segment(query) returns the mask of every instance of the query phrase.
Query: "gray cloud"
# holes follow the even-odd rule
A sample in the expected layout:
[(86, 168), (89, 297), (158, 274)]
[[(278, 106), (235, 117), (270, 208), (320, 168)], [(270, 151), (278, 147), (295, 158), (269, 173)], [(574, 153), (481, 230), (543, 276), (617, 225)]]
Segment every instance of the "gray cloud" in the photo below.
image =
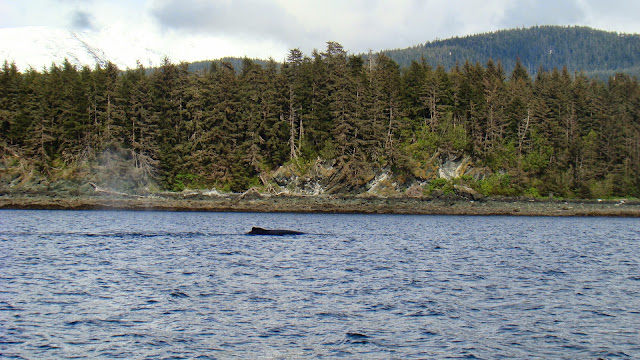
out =
[(640, 12), (640, 1), (634, 0), (611, 0), (607, 1), (589, 0), (583, 0), (582, 2), (591, 25), (606, 30), (637, 33), (640, 32), (640, 21), (637, 19)]
[[(439, 0), (327, 0), (319, 1), (279, 0), (152, 0), (152, 16), (163, 28), (204, 35), (228, 36), (240, 40), (250, 39), (256, 41), (271, 40), (290, 48), (299, 47), (307, 53), (314, 48), (323, 49), (325, 41), (339, 41), (350, 51), (359, 52), (412, 46), (436, 39), (474, 34), (507, 28), (528, 27), (536, 25), (583, 25), (607, 28), (599, 19), (616, 19), (619, 23), (636, 21), (632, 17), (640, 11), (640, 0), (611, 0), (610, 6), (599, 0), (482, 0), (458, 0), (454, 2)], [(627, 7), (630, 11), (621, 11)]]
[(165, 0), (156, 5), (152, 11), (152, 15), (160, 24), (163, 28), (208, 34), (249, 37), (255, 39), (277, 39), (292, 42), (301, 41), (306, 31), (302, 31), (297, 19), (289, 14), (275, 3), (257, 0), (210, 1), (202, 0)]
[(576, 24), (580, 25), (585, 23), (585, 14), (584, 10), (576, 0), (525, 0), (510, 3), (506, 11), (502, 20), (498, 25), (502, 28), (527, 27), (537, 25), (572, 25)]
[(470, 23), (470, 19), (488, 23), (483, 17), (491, 17), (495, 7), (486, 3), (501, 4), (507, 0), (488, 0), (481, 6), (474, 0), (459, 0), (459, 6), (453, 7), (440, 0), (402, 0), (398, 1), (370, 0), (355, 0), (351, 1), (337, 0), (310, 1), (214, 0), (156, 0), (151, 14), (163, 28), (203, 34), (242, 36), (254, 39), (268, 39), (280, 42), (291, 48), (300, 47), (306, 52), (318, 47), (323, 49), (325, 41), (340, 41), (348, 50), (356, 52), (365, 51), (369, 49), (378, 50), (415, 45), (439, 37), (459, 35), (479, 30), (487, 31), (493, 28), (481, 28)]
[(92, 15), (87, 12), (76, 10), (73, 14), (71, 20), (71, 24), (74, 29), (81, 30), (93, 30), (96, 28), (93, 24), (93, 19)]

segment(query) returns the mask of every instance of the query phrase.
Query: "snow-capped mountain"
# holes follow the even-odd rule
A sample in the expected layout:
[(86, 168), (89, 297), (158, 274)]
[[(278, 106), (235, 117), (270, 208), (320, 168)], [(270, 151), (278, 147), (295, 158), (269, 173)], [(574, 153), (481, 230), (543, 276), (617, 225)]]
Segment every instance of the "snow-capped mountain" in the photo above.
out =
[(115, 29), (108, 29), (98, 32), (80, 32), (44, 27), (25, 27), (21, 28), (8, 28), (0, 29), (0, 64), (5, 61), (14, 62), (20, 71), (25, 71), (32, 68), (38, 71), (50, 67), (52, 63), (62, 64), (66, 58), (70, 63), (81, 67), (85, 65), (93, 67), (97, 64), (102, 65), (109, 61), (117, 65), (120, 69), (135, 68), (138, 61), (146, 67), (158, 65), (167, 54), (155, 48), (153, 43), (149, 40), (133, 34), (125, 34)]

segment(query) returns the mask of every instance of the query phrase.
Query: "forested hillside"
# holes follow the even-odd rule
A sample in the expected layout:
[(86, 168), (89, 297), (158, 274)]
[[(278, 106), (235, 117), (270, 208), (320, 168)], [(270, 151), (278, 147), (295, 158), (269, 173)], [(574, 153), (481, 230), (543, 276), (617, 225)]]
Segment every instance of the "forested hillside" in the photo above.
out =
[(420, 61), (421, 56), (432, 66), (442, 65), (448, 70), (467, 61), (484, 64), (490, 59), (501, 60), (507, 72), (513, 71), (516, 59), (520, 59), (524, 67), (532, 74), (536, 74), (540, 67), (547, 71), (566, 66), (570, 72), (583, 71), (590, 77), (598, 77), (604, 80), (618, 72), (640, 76), (640, 34), (621, 34), (584, 27), (538, 26), (529, 28), (503, 30), (495, 32), (433, 41), (406, 49), (389, 50), (383, 52), (403, 67), (409, 66), (412, 61)]
[(444, 66), (432, 67), (426, 62), (414, 61), (404, 69), (383, 53), (364, 61), (363, 56), (349, 55), (339, 43), (329, 42), (325, 51), (305, 55), (294, 48), (284, 64), (269, 62), (263, 67), (246, 58), (239, 69), (227, 62), (212, 62), (206, 71), (190, 72), (187, 65), (167, 62), (150, 74), (143, 68), (121, 72), (114, 66), (78, 69), (68, 63), (40, 72), (32, 70), (22, 74), (6, 62), (0, 73), (0, 149), (3, 162), (3, 181), (14, 186), (35, 179), (69, 178), (79, 182), (119, 180), (133, 187), (156, 186), (163, 189), (212, 188), (239, 191), (269, 183), (271, 173), (285, 163), (310, 164), (318, 158), (332, 160), (341, 175), (342, 191), (356, 191), (383, 169), (388, 169), (399, 183), (415, 180), (425, 184), (425, 191), (436, 186), (447, 187), (434, 171), (440, 159), (468, 157), (477, 171), (454, 181), (476, 188), (485, 194), (581, 197), (638, 196), (640, 192), (640, 87), (637, 80), (621, 73), (604, 82), (562, 69), (544, 70), (531, 77), (525, 65), (516, 61), (512, 72), (507, 72), (499, 61), (480, 64), (465, 62), (447, 71)]

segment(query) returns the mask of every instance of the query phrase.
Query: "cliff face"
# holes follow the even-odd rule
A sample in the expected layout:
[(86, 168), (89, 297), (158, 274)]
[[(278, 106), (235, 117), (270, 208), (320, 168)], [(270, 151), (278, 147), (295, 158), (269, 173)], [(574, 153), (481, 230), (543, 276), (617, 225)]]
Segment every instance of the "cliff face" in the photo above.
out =
[[(434, 158), (434, 163), (421, 166), (416, 163), (412, 173), (395, 173), (389, 168), (377, 168), (373, 166), (363, 166), (355, 167), (348, 164), (340, 164), (335, 160), (317, 159), (311, 163), (292, 162), (282, 166), (270, 173), (261, 174), (262, 185), (251, 189), (246, 196), (265, 194), (278, 194), (295, 196), (342, 195), (366, 197), (438, 197), (452, 193), (468, 198), (479, 198), (479, 193), (467, 185), (456, 183), (457, 179), (464, 177), (473, 181), (481, 180), (490, 173), (486, 170), (473, 166), (472, 160), (466, 156), (446, 156)], [(136, 169), (119, 166), (90, 166), (86, 164), (82, 166), (41, 169), (15, 156), (5, 156), (0, 163), (0, 193), (26, 193), (65, 196), (75, 196), (94, 193), (98, 189), (115, 193), (135, 195), (146, 195), (159, 192), (159, 188), (151, 179), (143, 177), (136, 173)], [(195, 193), (208, 196), (224, 196), (225, 192), (218, 189), (185, 189), (184, 193)]]
[[(476, 188), (483, 189), (483, 179), (491, 181), (495, 174), (476, 166), (467, 158), (444, 157), (429, 165), (417, 166), (411, 174), (398, 174), (387, 168), (358, 170), (330, 161), (319, 159), (311, 163), (295, 163), (284, 165), (272, 173), (261, 176), (263, 185), (251, 189), (242, 194), (225, 192), (218, 189), (189, 189), (179, 192), (160, 191), (152, 182), (143, 182), (133, 173), (130, 178), (122, 177), (133, 170), (127, 169), (82, 166), (74, 167), (39, 168), (18, 157), (5, 154), (0, 159), (0, 208), (23, 209), (105, 209), (206, 211), (366, 213), (483, 215), (527, 215), (578, 216), (629, 216), (640, 217), (640, 202), (634, 199), (610, 201), (595, 200), (521, 199), (494, 197), (486, 198)], [(466, 184), (475, 184), (475, 188)]]
[(325, 161), (318, 158), (310, 167), (291, 163), (280, 167), (273, 173), (270, 176), (278, 191), (284, 193), (294, 195), (317, 195), (326, 193), (333, 189), (338, 181), (339, 177), (339, 170), (336, 166), (335, 161)]
[[(324, 194), (347, 194), (363, 196), (374, 196), (393, 197), (400, 196), (419, 197), (428, 195), (433, 188), (432, 181), (439, 179), (450, 181), (466, 176), (476, 180), (481, 180), (490, 174), (486, 169), (474, 167), (471, 158), (467, 156), (447, 156), (436, 159), (435, 164), (420, 167), (417, 163), (412, 174), (397, 174), (388, 168), (369, 168), (356, 173), (347, 165), (338, 165), (335, 160), (326, 160), (318, 159), (311, 165), (288, 164), (281, 167), (267, 177), (272, 182), (272, 190), (277, 193), (306, 196)], [(452, 191), (468, 194), (475, 191), (468, 186), (453, 188)]]

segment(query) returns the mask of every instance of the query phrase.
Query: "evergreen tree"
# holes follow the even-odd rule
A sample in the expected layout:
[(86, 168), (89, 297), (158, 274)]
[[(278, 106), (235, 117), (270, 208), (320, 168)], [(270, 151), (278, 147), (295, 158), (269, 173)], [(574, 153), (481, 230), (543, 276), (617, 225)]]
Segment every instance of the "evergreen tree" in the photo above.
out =
[(404, 124), (401, 121), (403, 114), (401, 110), (400, 85), (400, 71), (398, 65), (392, 60), (384, 55), (379, 55), (376, 60), (376, 64), (371, 75), (372, 79), (371, 88), (372, 86), (373, 102), (372, 112), (374, 136), (378, 141), (376, 153), (383, 155), (389, 165), (396, 165), (400, 159), (399, 148), (399, 134)]
[(328, 42), (326, 51), (323, 55), (327, 65), (327, 83), (329, 106), (331, 116), (333, 124), (332, 133), (339, 161), (344, 162), (348, 161), (349, 156), (353, 155), (357, 146), (354, 141), (356, 128), (355, 121), (355, 91), (348, 67), (346, 52), (340, 44), (335, 42)]
[(157, 120), (153, 111), (153, 103), (150, 92), (149, 78), (145, 75), (146, 69), (138, 62), (138, 68), (123, 73), (121, 90), (126, 92), (121, 95), (127, 100), (122, 104), (126, 108), (127, 128), (125, 138), (131, 153), (131, 161), (141, 184), (150, 183), (157, 173), (159, 164), (159, 132)]
[(287, 60), (283, 67), (283, 72), (286, 78), (288, 87), (287, 92), (287, 107), (286, 109), (289, 128), (289, 155), (290, 159), (294, 159), (299, 156), (304, 136), (304, 125), (302, 113), (302, 103), (303, 99), (302, 88), (302, 81), (301, 66), (303, 62), (303, 54), (298, 48), (290, 50)]
[(0, 72), (0, 130), (4, 135), (6, 143), (0, 145), (3, 149), (9, 146), (23, 146), (25, 133), (28, 124), (24, 116), (20, 116), (21, 103), (24, 94), (22, 77), (14, 63), (9, 64), (6, 60)]
[(181, 190), (187, 187), (224, 187), (238, 192), (268, 180), (264, 175), (292, 159), (306, 163), (318, 157), (337, 162), (337, 175), (331, 180), (347, 189), (362, 187), (383, 166), (398, 174), (426, 177), (414, 167), (437, 167), (437, 158), (470, 155), (475, 165), (495, 171), (505, 187), (496, 193), (599, 197), (640, 195), (640, 86), (637, 79), (620, 73), (605, 81), (589, 79), (587, 73), (570, 73), (568, 67), (547, 71), (540, 66), (532, 81), (531, 64), (515, 58), (509, 77), (501, 61), (471, 62), (433, 69), (428, 61), (414, 62), (404, 70), (386, 54), (348, 55), (340, 43), (328, 42), (326, 52), (313, 52), (310, 58), (293, 48), (284, 64), (246, 59), (210, 62), (210, 68), (191, 72), (188, 64), (172, 64), (167, 58), (158, 69), (139, 68), (122, 72), (114, 64), (78, 69), (68, 61), (41, 71), (19, 72), (14, 64), (5, 63), (0, 70), (0, 147), (3, 159), (14, 158), (27, 170), (53, 179), (63, 169), (81, 169), (106, 182), (120, 178), (138, 188), (156, 182), (164, 189)]
[(282, 164), (288, 159), (287, 144), (281, 140), (285, 138), (287, 133), (286, 124), (282, 121), (280, 117), (283, 112), (281, 104), (284, 103), (281, 90), (285, 81), (284, 77), (278, 73), (275, 61), (271, 60), (267, 65), (262, 76), (261, 85), (259, 93), (260, 99), (261, 125), (259, 128), (259, 134), (260, 138), (264, 139), (263, 155), (272, 169)]

